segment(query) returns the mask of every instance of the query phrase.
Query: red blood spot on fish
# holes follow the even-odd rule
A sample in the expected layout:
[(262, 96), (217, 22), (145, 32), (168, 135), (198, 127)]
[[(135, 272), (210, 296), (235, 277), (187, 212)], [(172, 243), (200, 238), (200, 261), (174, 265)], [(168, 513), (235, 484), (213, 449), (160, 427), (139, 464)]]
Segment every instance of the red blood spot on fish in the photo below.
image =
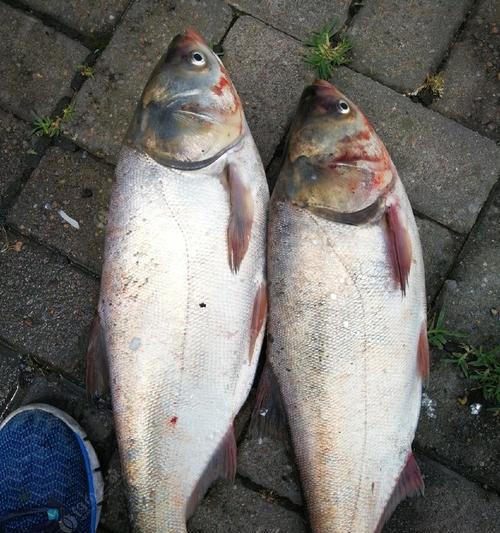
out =
[(427, 325), (426, 320), (424, 320), (421, 329), (418, 342), (417, 357), (419, 373), (424, 378), (429, 375), (430, 363), (430, 359), (428, 342), (427, 331)]
[(219, 79), (218, 83), (212, 87), (212, 91), (216, 94), (220, 96), (224, 90), (225, 88), (229, 86), (229, 83), (227, 79), (223, 74)]
[(176, 416), (174, 416), (170, 418), (169, 423), (170, 425), (175, 426), (178, 420), (178, 417)]

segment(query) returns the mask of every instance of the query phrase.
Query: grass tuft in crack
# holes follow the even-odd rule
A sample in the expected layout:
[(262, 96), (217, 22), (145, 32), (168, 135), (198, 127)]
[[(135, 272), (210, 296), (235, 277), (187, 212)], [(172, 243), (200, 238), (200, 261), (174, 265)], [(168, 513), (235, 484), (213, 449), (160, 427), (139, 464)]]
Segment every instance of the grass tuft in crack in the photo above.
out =
[(475, 385), (472, 389), (479, 389), (486, 400), (492, 401), (496, 405), (491, 409), (500, 413), (500, 344), (490, 350), (486, 350), (482, 347), (475, 347), (468, 344), (462, 344), (462, 351), (453, 353), (451, 358), (445, 360), (452, 363), (459, 368), (464, 377), (471, 380)]
[(83, 77), (90, 78), (94, 78), (94, 68), (91, 66), (83, 64), (79, 64), (78, 67), (80, 73)]
[(333, 38), (335, 33), (336, 21), (325, 26), (318, 32), (314, 34), (302, 43), (305, 49), (304, 56), (304, 61), (313, 68), (318, 78), (323, 79), (329, 79), (333, 72), (334, 68), (349, 62), (349, 53), (352, 48), (352, 45), (348, 38), (344, 36), (337, 40)]
[(437, 316), (435, 315), (430, 322), (428, 328), (428, 340), (430, 345), (434, 347), (442, 350), (447, 342), (454, 339), (458, 339), (466, 337), (464, 333), (450, 331), (444, 328), (444, 312), (442, 309)]
[(55, 137), (60, 134), (62, 123), (71, 119), (74, 113), (74, 105), (69, 103), (63, 110), (62, 115), (54, 118), (47, 116), (40, 116), (33, 112), (34, 117), (32, 135), (40, 136)]

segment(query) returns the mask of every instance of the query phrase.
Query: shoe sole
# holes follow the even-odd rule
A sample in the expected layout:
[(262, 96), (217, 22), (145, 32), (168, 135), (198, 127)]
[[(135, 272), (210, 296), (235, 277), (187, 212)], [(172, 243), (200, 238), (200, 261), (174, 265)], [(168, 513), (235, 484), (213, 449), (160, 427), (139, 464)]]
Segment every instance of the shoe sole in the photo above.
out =
[[(88, 475), (90, 469), (92, 476), (88, 476), (91, 505), (95, 513), (95, 522), (93, 526), (92, 532), (95, 533), (100, 519), (104, 488), (103, 476), (100, 470), (100, 464), (95, 451), (86, 433), (74, 418), (63, 411), (51, 405), (40, 403), (34, 403), (17, 409), (8, 415), (0, 424), (0, 430), (15, 416), (21, 412), (33, 410), (41, 410), (52, 414), (66, 424), (73, 432), (77, 437), (81, 448), (85, 450), (87, 456), (84, 455)], [(61, 531), (71, 532), (73, 527), (69, 522), (68, 525), (61, 524)]]

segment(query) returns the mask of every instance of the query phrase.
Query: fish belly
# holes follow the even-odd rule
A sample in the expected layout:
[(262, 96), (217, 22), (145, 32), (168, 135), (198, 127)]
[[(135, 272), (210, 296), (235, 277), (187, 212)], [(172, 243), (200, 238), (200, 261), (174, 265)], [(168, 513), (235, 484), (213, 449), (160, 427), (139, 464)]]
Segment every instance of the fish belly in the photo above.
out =
[[(392, 279), (382, 231), (379, 225), (351, 226), (330, 222), (289, 204), (277, 202), (271, 206), (268, 274), (270, 290), (269, 359), (282, 392), (314, 532), (373, 532), (403, 468), (412, 442), (420, 408), (421, 380), (417, 371), (417, 345), (422, 322), (425, 318), (425, 295), (423, 266), (417, 231), (411, 210), (408, 223), (415, 255), (405, 298)], [(407, 213), (410, 208), (405, 196), (402, 202)]]
[[(184, 172), (162, 167), (146, 156), (124, 147), (117, 171), (117, 181), (111, 205), (101, 292), (100, 313), (104, 326), (110, 371), (113, 407), (123, 471), (128, 485), (132, 518), (135, 530), (143, 532), (185, 532), (187, 503), (209, 463), (220, 446), (249, 391), (257, 362), (257, 356), (250, 363), (248, 355), (252, 306), (256, 292), (264, 278), (265, 187), (258, 187), (255, 217), (249, 248), (237, 276), (229, 270), (226, 234), (229, 215), (228, 195), (219, 176), (223, 171), (215, 165), (198, 171)], [(261, 335), (256, 344), (256, 352), (260, 347)]]

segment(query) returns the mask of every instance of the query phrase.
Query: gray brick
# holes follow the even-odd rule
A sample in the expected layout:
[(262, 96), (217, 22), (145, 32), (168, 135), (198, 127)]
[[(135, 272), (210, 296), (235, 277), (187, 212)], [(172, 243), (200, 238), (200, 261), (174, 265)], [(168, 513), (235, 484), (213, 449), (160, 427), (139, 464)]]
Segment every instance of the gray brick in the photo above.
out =
[(249, 124), (265, 166), (269, 163), (276, 148), (285, 132), (287, 124), (293, 113), (303, 88), (308, 83), (312, 81), (313, 75), (303, 62), (301, 55), (301, 44), (281, 32), (275, 30), (248, 16), (244, 16), (238, 19), (228, 34), (224, 42), (225, 55), (224, 61), (241, 98)]
[(500, 139), (500, 85), (499, 81), (500, 57), (500, 43), (498, 2), (494, 0), (481, 0), (477, 11), (468, 22), (458, 41), (454, 46), (443, 73), (445, 82), (445, 88), (443, 97), (435, 102), (431, 107), (446, 115), (480, 132), (495, 139)]
[(188, 525), (188, 533), (301, 533), (306, 531), (304, 522), (299, 515), (273, 503), (271, 498), (266, 499), (264, 495), (259, 494), (244, 487), (238, 483), (218, 482), (209, 492), (207, 496), (198, 508)]
[[(109, 199), (113, 177), (113, 167), (93, 159), (86, 151), (68, 152), (54, 146), (48, 150), (22, 192), (12, 210), (8, 220), (18, 227), (20, 231), (28, 235), (33, 235), (50, 246), (58, 249), (73, 259), (99, 273), (101, 268), (104, 234)], [(58, 213), (60, 209), (79, 223), (79, 230), (64, 221)]]
[(467, 233), (471, 228), (480, 210), (497, 178), (500, 167), (499, 149), (494, 142), (424, 107), (370, 79), (347, 68), (340, 68), (334, 73), (333, 82), (363, 109), (384, 142), (394, 161), (415, 210), (443, 224), (460, 233)]
[(30, 122), (33, 120), (32, 111), (42, 115), (51, 114), (59, 100), (68, 93), (71, 80), (76, 72), (78, 64), (82, 63), (89, 52), (87, 48), (46, 26), (38, 20), (2, 3), (0, 7), (0, 40), (2, 44), (0, 63), (0, 104)]
[(111, 411), (107, 409), (99, 409), (88, 401), (85, 390), (77, 386), (58, 375), (47, 374), (43, 375), (37, 373), (33, 374), (26, 374), (23, 379), (24, 383), (23, 390), (18, 394), (19, 402), (11, 408), (34, 403), (45, 403), (57, 407), (70, 415), (80, 424), (87, 434), (97, 453), (102, 467), (110, 460), (114, 433), (113, 420)]
[(436, 462), (419, 455), (417, 459), (423, 473), (425, 482), (425, 497), (408, 499), (399, 506), (384, 529), (382, 533), (475, 533), (479, 532), (492, 533), (500, 522), (500, 498), (496, 495), (486, 491), (476, 484), (471, 482)]
[(290, 442), (285, 438), (280, 440), (272, 438), (251, 438), (247, 437), (239, 448), (238, 459), (238, 473), (242, 476), (282, 497), (286, 498), (296, 505), (302, 505), (302, 500), (298, 472), (293, 460), (293, 453)]
[(466, 15), (467, 11), (472, 4), (471, 0), (379, 0), (366, 3), (353, 20), (348, 34), (353, 43), (352, 68), (402, 92), (414, 89), (422, 83), (428, 73), (435, 70), (445, 55), (450, 42)]
[(343, 25), (348, 15), (350, 0), (305, 0), (283, 0), (279, 1), (261, 0), (229, 0), (230, 4), (242, 11), (250, 14), (272, 26), (289, 34), (299, 39), (303, 39), (313, 32), (318, 30), (331, 21), (336, 21), (339, 28)]
[(109, 0), (103, 1), (75, 0), (69, 2), (66, 0), (23, 0), (23, 3), (32, 9), (44, 14), (49, 15), (67, 26), (72, 28), (79, 32), (88, 36), (97, 37), (112, 31), (120, 16), (130, 2), (127, 0)]
[(421, 218), (417, 216), (416, 220), (419, 231), (422, 247), (425, 267), (426, 283), (426, 290), (428, 302), (432, 302), (443, 283), (454, 262), (457, 254), (460, 249), (463, 239), (446, 228), (430, 220)]
[(450, 276), (450, 280), (446, 283), (442, 297), (442, 306), (446, 314), (445, 324), (450, 330), (467, 332), (469, 341), (478, 345), (492, 346), (498, 343), (500, 330), (500, 192), (500, 186), (497, 186), (495, 191), (479, 222), (474, 228), (465, 246), (464, 251), (456, 267)]
[(0, 344), (0, 417), (2, 416), (3, 410), (7, 405), (15, 392), (17, 387), (22, 368), (23, 360), (21, 355), (11, 350)]
[(98, 282), (70, 266), (64, 258), (49, 251), (24, 238), (16, 238), (10, 234), (9, 239), (11, 243), (18, 243), (2, 253), (0, 263), (0, 278), (2, 282), (2, 298), (0, 298), (0, 336), (12, 344), (63, 370), (81, 379), (88, 332), (97, 301)]
[(208, 42), (218, 42), (222, 37), (232, 18), (231, 9), (220, 0), (187, 0), (181, 3), (161, 2), (154, 0), (144, 0), (140, 2), (135, 2), (125, 15), (113, 37), (95, 66), (95, 78), (86, 80), (75, 101), (75, 113), (72, 120), (66, 126), (66, 133), (88, 151), (114, 162), (138, 99), (153, 68), (173, 37), (188, 26), (195, 26), (204, 36)]
[(13, 115), (4, 112), (0, 110), (0, 206), (4, 200), (8, 189), (12, 184), (19, 183), (24, 173), (29, 167), (27, 152), (30, 148), (30, 129), (27, 124), (17, 119)]
[[(500, 459), (500, 434), (498, 430), (498, 422), (493, 414), (484, 407), (478, 415), (472, 415), (469, 404), (463, 405), (457, 400), (466, 396), (466, 390), (472, 388), (473, 384), (464, 379), (457, 367), (448, 361), (450, 353), (432, 350), (429, 383), (424, 392), (423, 405), (416, 437), (417, 448), (434, 457), (470, 478), (475, 479), (496, 489), (500, 490), (500, 473), (498, 466)], [(477, 401), (470, 399), (471, 403)]]

